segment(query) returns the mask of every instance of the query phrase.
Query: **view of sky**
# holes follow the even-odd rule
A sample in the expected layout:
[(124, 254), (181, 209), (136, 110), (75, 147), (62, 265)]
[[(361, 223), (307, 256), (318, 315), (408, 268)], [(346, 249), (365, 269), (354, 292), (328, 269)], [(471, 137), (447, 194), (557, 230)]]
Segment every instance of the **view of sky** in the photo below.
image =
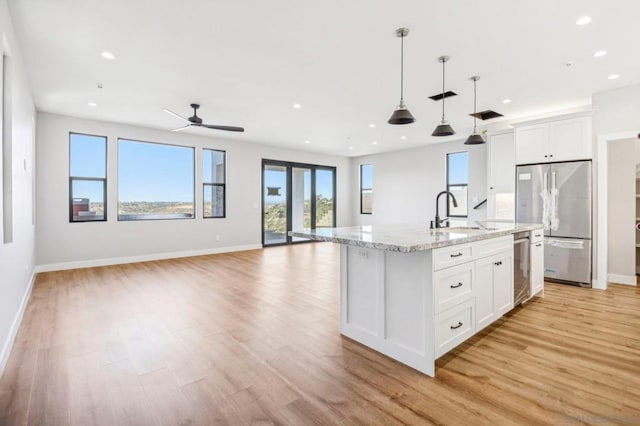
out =
[(449, 184), (465, 183), (466, 185), (468, 182), (468, 152), (459, 152), (457, 153), (452, 153), (448, 155), (448, 162)]

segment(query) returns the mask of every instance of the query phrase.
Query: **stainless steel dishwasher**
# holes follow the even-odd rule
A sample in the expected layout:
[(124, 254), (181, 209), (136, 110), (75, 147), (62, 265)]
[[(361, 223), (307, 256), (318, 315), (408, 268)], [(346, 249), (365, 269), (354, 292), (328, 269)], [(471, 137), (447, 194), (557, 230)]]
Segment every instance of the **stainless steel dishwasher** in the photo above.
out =
[(530, 248), (529, 231), (514, 234), (514, 306), (517, 306), (530, 297)]

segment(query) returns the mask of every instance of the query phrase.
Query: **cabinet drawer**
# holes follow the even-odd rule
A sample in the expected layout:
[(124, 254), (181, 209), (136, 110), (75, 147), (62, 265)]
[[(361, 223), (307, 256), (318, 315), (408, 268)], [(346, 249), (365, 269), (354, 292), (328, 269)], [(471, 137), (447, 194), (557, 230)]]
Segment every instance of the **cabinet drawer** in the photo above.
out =
[(543, 229), (539, 229), (530, 232), (530, 243), (533, 243), (542, 242), (544, 237), (544, 231)]
[(474, 334), (475, 330), (474, 317), (474, 304), (475, 300), (471, 299), (442, 312), (435, 316), (435, 357), (437, 358), (462, 342)]
[(456, 265), (469, 261), (471, 258), (471, 247), (467, 245), (462, 245), (458, 246), (448, 247), (433, 250), (433, 269), (437, 270)]
[(438, 313), (463, 301), (473, 296), (474, 276), (474, 265), (472, 261), (464, 264), (441, 270), (434, 273), (433, 287), (434, 289), (435, 313)]
[(513, 244), (513, 235), (510, 235), (502, 237), (484, 240), (477, 242), (474, 248), (474, 257), (479, 258), (488, 256), (496, 254), (502, 252), (506, 250), (512, 250)]

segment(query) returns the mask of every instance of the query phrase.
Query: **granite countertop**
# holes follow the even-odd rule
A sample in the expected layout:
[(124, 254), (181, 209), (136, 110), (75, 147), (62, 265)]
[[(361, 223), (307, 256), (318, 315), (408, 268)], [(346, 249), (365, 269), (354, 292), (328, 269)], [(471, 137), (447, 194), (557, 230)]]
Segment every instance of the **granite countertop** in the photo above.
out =
[(519, 223), (500, 221), (451, 221), (450, 228), (429, 229), (429, 223), (381, 225), (366, 225), (353, 227), (309, 229), (289, 231), (290, 236), (307, 238), (312, 240), (338, 243), (367, 248), (399, 252), (414, 252), (466, 243), (513, 234), (517, 232), (537, 230), (543, 228), (543, 224)]

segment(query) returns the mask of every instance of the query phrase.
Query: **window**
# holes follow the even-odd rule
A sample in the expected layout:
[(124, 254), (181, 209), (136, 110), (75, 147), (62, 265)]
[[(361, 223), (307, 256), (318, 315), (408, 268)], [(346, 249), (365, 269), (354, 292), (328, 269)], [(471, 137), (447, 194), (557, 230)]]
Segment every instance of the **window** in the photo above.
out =
[(119, 139), (118, 144), (118, 221), (176, 219), (194, 218), (195, 209), (194, 204), (194, 171), (195, 167), (194, 158), (194, 148), (147, 142)]
[(454, 207), (450, 197), (448, 203), (447, 216), (452, 217), (467, 217), (468, 213), (468, 152), (447, 153), (447, 190), (453, 193), (457, 201), (457, 207)]
[(69, 140), (69, 217), (72, 222), (106, 221), (106, 159), (107, 137), (74, 133), (70, 133)]
[(226, 155), (225, 151), (205, 149), (203, 151), (203, 218), (225, 218), (226, 182)]
[(372, 214), (372, 170), (373, 166), (370, 164), (361, 164), (360, 167), (360, 214)]

